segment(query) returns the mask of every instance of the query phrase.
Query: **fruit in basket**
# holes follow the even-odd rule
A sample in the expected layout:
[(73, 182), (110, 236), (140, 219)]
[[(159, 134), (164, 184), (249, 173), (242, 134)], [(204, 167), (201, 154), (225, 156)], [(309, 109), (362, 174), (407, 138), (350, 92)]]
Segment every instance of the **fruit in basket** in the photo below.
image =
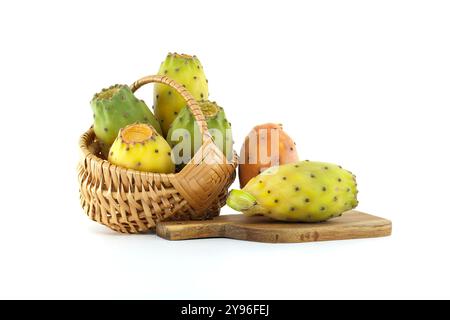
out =
[[(202, 65), (197, 57), (185, 54), (169, 53), (164, 61), (161, 65), (158, 74), (167, 76), (185, 87), (193, 96), (197, 100), (208, 99), (208, 82), (203, 71)], [(186, 102), (180, 94), (165, 84), (155, 84), (154, 89), (154, 109), (156, 118), (159, 120), (165, 138), (166, 137), (170, 126), (182, 108), (186, 106)]]
[(265, 170), (273, 166), (291, 163), (299, 160), (295, 143), (287, 134), (283, 129), (281, 124), (267, 123), (261, 125), (255, 126), (247, 136), (241, 148), (240, 155), (239, 173), (240, 187), (243, 188), (248, 182), (252, 178), (256, 176)]
[(232, 190), (226, 202), (230, 207), (247, 215), (263, 215), (277, 220), (307, 222), (320, 222), (339, 216), (344, 212), (356, 207), (358, 203), (357, 198), (357, 187), (355, 176), (350, 172), (335, 164), (319, 162), (302, 161), (271, 168), (250, 180), (242, 190)]
[(127, 85), (114, 85), (101, 91), (95, 95), (91, 101), (91, 106), (94, 118), (94, 131), (97, 137), (100, 141), (101, 148), (103, 152), (109, 148), (116, 138), (120, 129), (128, 125), (136, 122), (150, 124), (159, 133), (161, 133), (160, 125), (144, 101), (137, 99), (130, 89)]
[(127, 126), (120, 130), (119, 134), (110, 149), (108, 159), (112, 163), (125, 168), (156, 173), (173, 173), (176, 169), (171, 157), (171, 147), (157, 131), (154, 127), (144, 124), (137, 123)]
[[(198, 126), (191, 112), (188, 107), (184, 107), (179, 113), (173, 122), (170, 128), (166, 139), (173, 149), (173, 156), (176, 164), (185, 164), (190, 161), (202, 144), (202, 137)], [(227, 119), (223, 108), (219, 106), (216, 102), (212, 102), (207, 100), (199, 101), (199, 105), (205, 118), (209, 130), (215, 143), (228, 159), (231, 160), (233, 155), (233, 142), (230, 123)]]

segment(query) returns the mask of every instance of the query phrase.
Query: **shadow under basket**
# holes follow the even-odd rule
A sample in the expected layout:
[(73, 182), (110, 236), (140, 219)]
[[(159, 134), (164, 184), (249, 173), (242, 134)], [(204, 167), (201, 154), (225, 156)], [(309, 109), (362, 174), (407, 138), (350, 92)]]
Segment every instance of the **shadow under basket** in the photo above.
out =
[(87, 215), (92, 219), (116, 231), (124, 233), (138, 233), (145, 232), (155, 227), (157, 221), (184, 220), (203, 220), (218, 216), (225, 203), (229, 186), (234, 182), (238, 156), (234, 153), (232, 161), (228, 161), (221, 151), (215, 146), (210, 135), (203, 115), (197, 102), (185, 88), (169, 78), (164, 76), (148, 76), (137, 81), (131, 86), (132, 92), (149, 83), (162, 83), (171, 86), (185, 99), (200, 129), (203, 139), (203, 144), (191, 160), (179, 173), (169, 174), (148, 173), (119, 167), (103, 159), (101, 154), (99, 145), (92, 128), (82, 135), (80, 139), (81, 159), (78, 166), (78, 174), (81, 204)]

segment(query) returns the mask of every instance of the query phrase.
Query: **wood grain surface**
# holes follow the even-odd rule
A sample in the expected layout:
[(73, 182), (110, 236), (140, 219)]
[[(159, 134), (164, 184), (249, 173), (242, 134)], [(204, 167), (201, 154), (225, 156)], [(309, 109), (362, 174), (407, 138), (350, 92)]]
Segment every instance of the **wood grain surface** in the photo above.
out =
[(335, 219), (320, 223), (290, 223), (275, 221), (265, 217), (248, 217), (241, 214), (219, 216), (211, 220), (195, 221), (181, 221), (161, 222), (157, 223), (156, 230), (157, 235), (167, 240), (180, 240), (223, 237), (235, 239), (271, 243), (294, 243), (365, 238), (382, 237), (391, 235), (392, 224), (389, 220), (357, 211), (352, 210)]

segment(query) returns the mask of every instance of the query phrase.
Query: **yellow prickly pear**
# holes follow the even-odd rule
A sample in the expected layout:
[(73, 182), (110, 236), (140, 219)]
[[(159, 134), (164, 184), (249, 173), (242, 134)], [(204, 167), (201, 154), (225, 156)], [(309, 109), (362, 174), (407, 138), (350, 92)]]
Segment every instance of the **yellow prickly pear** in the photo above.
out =
[(355, 176), (350, 172), (334, 164), (319, 162), (302, 161), (284, 165), (272, 167), (250, 180), (242, 190), (232, 190), (227, 200), (227, 204), (232, 208), (247, 215), (263, 215), (278, 220), (286, 221), (315, 222), (324, 221), (339, 216), (344, 212), (356, 207), (358, 203), (356, 196), (357, 192)]
[[(165, 75), (182, 85), (189, 91), (196, 100), (200, 100), (207, 99), (209, 94), (208, 89), (208, 82), (203, 71), (202, 65), (197, 57), (185, 54), (169, 53), (162, 64), (158, 73), (160, 75)], [(186, 106), (186, 101), (176, 92), (171, 88), (163, 84), (155, 84), (154, 89), (154, 108), (155, 115), (161, 126), (165, 138), (169, 130), (170, 126), (182, 108)]]
[(108, 160), (113, 164), (127, 168), (143, 171), (157, 173), (173, 173), (176, 169), (171, 157), (171, 149), (167, 142), (163, 139), (153, 127), (145, 124), (132, 124), (120, 130), (119, 134), (110, 149)]

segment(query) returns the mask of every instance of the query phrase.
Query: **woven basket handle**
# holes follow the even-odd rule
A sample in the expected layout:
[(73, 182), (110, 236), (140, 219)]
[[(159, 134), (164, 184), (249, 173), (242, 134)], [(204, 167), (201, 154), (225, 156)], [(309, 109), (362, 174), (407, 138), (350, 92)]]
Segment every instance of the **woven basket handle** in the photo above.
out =
[(165, 84), (171, 87), (177, 91), (183, 98), (186, 102), (188, 107), (192, 113), (197, 124), (203, 137), (203, 143), (212, 139), (208, 131), (207, 125), (203, 114), (199, 105), (194, 97), (190, 93), (187, 89), (178, 83), (171, 79), (166, 76), (155, 75), (144, 77), (138, 80), (131, 85), (131, 91), (134, 92), (144, 85), (151, 83), (158, 83)]

